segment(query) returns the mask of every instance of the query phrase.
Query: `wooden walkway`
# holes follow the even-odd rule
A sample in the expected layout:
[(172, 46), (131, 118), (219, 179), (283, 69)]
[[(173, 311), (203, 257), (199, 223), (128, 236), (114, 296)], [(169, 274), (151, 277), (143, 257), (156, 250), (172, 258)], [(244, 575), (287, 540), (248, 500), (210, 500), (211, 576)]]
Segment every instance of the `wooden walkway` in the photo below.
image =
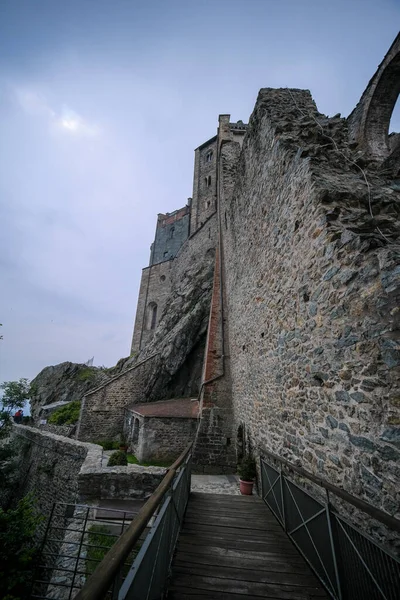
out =
[(241, 496), (191, 493), (183, 528), (180, 535), (172, 568), (172, 576), (167, 600), (245, 600), (274, 599), (299, 600), (328, 600), (328, 595), (261, 499), (256, 496)]

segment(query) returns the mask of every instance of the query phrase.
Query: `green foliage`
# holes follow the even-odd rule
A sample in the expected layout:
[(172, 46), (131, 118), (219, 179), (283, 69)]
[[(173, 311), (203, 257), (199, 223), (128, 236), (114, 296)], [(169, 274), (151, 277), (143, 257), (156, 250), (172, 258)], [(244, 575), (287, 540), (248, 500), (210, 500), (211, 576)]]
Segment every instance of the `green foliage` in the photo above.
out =
[(12, 422), (12, 416), (15, 411), (24, 407), (25, 403), (29, 396), (29, 383), (26, 378), (22, 378), (17, 381), (11, 381), (3, 382), (0, 386), (0, 390), (3, 390), (0, 407), (0, 439), (6, 437), (9, 433)]
[(43, 518), (37, 514), (32, 495), (28, 495), (19, 501), (15, 509), (4, 510), (0, 509), (0, 598), (8, 597), (14, 599), (27, 597), (30, 582), (32, 578), (32, 570), (37, 551), (35, 544), (35, 532)]
[(256, 478), (257, 472), (256, 468), (256, 464), (253, 458), (247, 455), (238, 466), (238, 470), (240, 478), (244, 481), (252, 481)]
[(111, 547), (112, 547), (116, 540), (116, 536), (110, 535), (109, 528), (103, 525), (96, 525), (89, 527), (88, 542), (86, 564), (86, 570), (87, 576), (91, 575)]
[(76, 423), (79, 419), (81, 403), (78, 401), (73, 401), (68, 404), (61, 407), (54, 411), (49, 418), (48, 421), (50, 424), (61, 425), (71, 425)]
[(124, 452), (119, 450), (112, 453), (110, 457), (107, 466), (126, 466), (128, 463), (127, 458), (127, 454)]
[(81, 369), (77, 375), (76, 374), (76, 379), (80, 381), (91, 381), (95, 379), (96, 375), (96, 369), (90, 367), (86, 367), (82, 369)]
[(115, 450), (119, 449), (120, 444), (118, 442), (110, 440), (101, 440), (99, 441), (95, 441), (91, 443), (93, 443), (102, 446), (103, 450), (107, 451), (110, 450)]

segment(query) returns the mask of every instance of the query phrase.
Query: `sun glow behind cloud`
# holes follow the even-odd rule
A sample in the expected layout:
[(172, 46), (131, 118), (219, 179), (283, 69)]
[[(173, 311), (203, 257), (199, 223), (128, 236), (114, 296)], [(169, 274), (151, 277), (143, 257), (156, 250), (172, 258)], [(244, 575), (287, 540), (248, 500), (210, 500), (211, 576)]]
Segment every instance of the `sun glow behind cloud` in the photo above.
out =
[(62, 106), (61, 110), (56, 110), (52, 107), (44, 94), (34, 90), (23, 88), (14, 88), (14, 97), (19, 107), (23, 110), (25, 114), (44, 120), (50, 132), (55, 133), (61, 133), (76, 137), (96, 137), (100, 135), (101, 131), (99, 127), (95, 124), (90, 122), (66, 105)]

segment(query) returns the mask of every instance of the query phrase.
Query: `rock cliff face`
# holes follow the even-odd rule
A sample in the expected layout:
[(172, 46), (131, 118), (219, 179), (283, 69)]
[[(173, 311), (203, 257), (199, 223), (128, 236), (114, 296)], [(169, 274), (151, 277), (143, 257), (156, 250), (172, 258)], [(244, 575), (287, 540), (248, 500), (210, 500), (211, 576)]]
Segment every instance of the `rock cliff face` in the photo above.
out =
[(53, 366), (49, 366), (43, 369), (34, 379), (31, 384), (31, 393), (30, 404), (32, 417), (37, 421), (42, 407), (55, 403), (60, 403), (81, 400), (84, 394), (91, 389), (107, 381), (111, 375), (108, 370), (101, 369), (71, 362), (66, 362)]

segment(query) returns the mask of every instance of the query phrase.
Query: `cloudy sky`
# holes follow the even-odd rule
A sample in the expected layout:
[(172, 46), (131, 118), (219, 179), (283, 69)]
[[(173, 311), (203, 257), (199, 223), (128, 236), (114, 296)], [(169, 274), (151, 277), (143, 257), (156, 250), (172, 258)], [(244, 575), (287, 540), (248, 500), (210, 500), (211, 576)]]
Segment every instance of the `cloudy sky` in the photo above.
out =
[[(141, 268), (147, 264), (157, 214), (183, 206), (192, 191), (193, 148), (215, 134), (218, 113), (230, 113), (233, 120), (248, 120), (260, 87), (299, 87), (311, 90), (321, 112), (349, 114), (397, 33), (400, 16), (399, 0), (67, 0), (0, 0), (0, 318), (4, 339), (0, 344), (0, 381), (34, 376), (45, 366), (69, 360), (81, 363), (94, 356), (94, 364), (110, 366), (129, 353)], [(393, 114), (392, 127), (400, 131), (399, 110)]]

